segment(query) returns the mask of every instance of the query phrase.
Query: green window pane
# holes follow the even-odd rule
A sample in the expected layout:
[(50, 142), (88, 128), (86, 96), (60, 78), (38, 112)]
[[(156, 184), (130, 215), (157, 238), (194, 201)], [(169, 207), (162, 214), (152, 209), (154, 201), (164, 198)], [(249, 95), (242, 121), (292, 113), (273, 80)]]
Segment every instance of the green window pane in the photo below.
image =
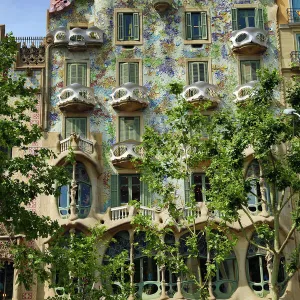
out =
[(74, 63), (70, 64), (67, 64), (67, 85), (73, 84), (74, 83), (78, 83), (85, 86), (87, 85), (87, 64), (81, 63)]

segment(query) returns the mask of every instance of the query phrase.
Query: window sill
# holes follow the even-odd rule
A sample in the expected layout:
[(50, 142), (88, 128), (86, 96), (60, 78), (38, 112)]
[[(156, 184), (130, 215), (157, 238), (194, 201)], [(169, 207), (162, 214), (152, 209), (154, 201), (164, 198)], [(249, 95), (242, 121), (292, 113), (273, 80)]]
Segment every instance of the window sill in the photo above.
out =
[(211, 42), (211, 40), (209, 39), (205, 40), (184, 40), (184, 44), (186, 45), (205, 44), (210, 44)]
[(115, 45), (123, 46), (134, 45), (143, 45), (143, 41), (139, 40), (141, 41), (115, 41)]

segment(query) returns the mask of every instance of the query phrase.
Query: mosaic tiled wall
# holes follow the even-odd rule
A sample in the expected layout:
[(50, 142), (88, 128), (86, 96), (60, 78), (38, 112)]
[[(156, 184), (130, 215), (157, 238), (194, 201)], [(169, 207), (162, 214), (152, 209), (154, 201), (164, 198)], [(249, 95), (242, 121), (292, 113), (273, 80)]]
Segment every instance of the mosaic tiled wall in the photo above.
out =
[[(208, 7), (211, 18), (211, 24), (212, 44), (204, 44), (202, 48), (194, 48), (190, 45), (183, 45), (183, 21), (184, 13), (181, 1), (174, 1), (174, 7), (165, 13), (159, 14), (148, 0), (123, 0), (118, 1), (106, 0), (85, 1), (81, 0), (75, 0), (71, 5), (56, 13), (50, 14), (50, 30), (54, 30), (59, 26), (66, 26), (70, 23), (83, 22), (92, 23), (104, 31), (104, 42), (101, 47), (88, 50), (86, 54), (90, 61), (91, 73), (90, 81), (98, 100), (98, 104), (90, 117), (90, 127), (92, 132), (102, 132), (104, 149), (103, 154), (104, 165), (103, 186), (106, 197), (106, 207), (109, 203), (109, 177), (113, 170), (109, 163), (109, 147), (116, 142), (116, 124), (117, 116), (110, 104), (110, 95), (116, 84), (116, 59), (137, 58), (142, 59), (143, 71), (143, 85), (148, 89), (150, 105), (144, 112), (144, 124), (153, 126), (160, 131), (165, 117), (164, 112), (176, 100), (166, 92), (168, 84), (175, 81), (186, 82), (186, 58), (211, 58), (212, 64), (212, 83), (220, 87), (220, 97), (223, 104), (233, 105), (233, 91), (238, 84), (238, 60), (231, 52), (229, 39), (232, 31), (231, 16), (231, 10), (234, 4), (257, 4), (264, 7), (265, 28), (269, 33), (268, 49), (262, 57), (263, 66), (273, 68), (278, 66), (278, 54), (276, 36), (276, 20), (268, 21), (268, 7), (272, 7), (275, 3), (271, 0), (257, 1), (229, 1), (219, 0), (211, 1), (205, 0), (186, 1), (191, 7)], [(114, 35), (113, 31), (114, 21), (113, 16), (115, 8), (134, 8), (141, 9), (143, 13), (143, 32), (144, 44), (130, 49), (125, 49), (120, 46), (116, 46), (113, 41)], [(69, 55), (66, 48), (53, 48), (51, 54), (52, 65), (51, 70), (51, 107), (49, 113), (49, 131), (61, 132), (61, 123), (60, 112), (56, 105), (58, 101), (58, 92), (63, 86), (65, 57)]]

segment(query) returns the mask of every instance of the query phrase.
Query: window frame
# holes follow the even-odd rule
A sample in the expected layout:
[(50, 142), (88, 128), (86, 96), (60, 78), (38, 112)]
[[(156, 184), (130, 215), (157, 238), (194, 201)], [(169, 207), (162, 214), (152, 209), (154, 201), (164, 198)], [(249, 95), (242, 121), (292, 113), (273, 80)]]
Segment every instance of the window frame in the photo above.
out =
[(91, 78), (90, 75), (90, 62), (89, 58), (76, 60), (67, 58), (64, 63), (64, 88), (68, 86), (68, 65), (71, 64), (85, 64), (86, 66), (86, 84), (83, 86), (90, 87)]
[(259, 68), (257, 70), (262, 68), (262, 62), (261, 58), (257, 57), (246, 56), (244, 57), (240, 57), (239, 62), (238, 60), (238, 65), (239, 81), (240, 85), (245, 84), (251, 81), (255, 80), (256, 79), (251, 79), (250, 81), (244, 82), (243, 83), (242, 77), (243, 79), (242, 68), (242, 62), (250, 61), (252, 62), (256, 61), (259, 62)]
[[(191, 7), (186, 9), (182, 12), (184, 13), (183, 20), (183, 26), (184, 44), (191, 45), (196, 44), (207, 44), (211, 43), (211, 22), (210, 17), (209, 8), (204, 7), (202, 8), (197, 8)], [(207, 31), (206, 29), (207, 38), (203, 39), (188, 39), (187, 36), (187, 20), (186, 16), (190, 13), (199, 13), (201, 16), (201, 13), (205, 13), (206, 15), (206, 21)]]
[(86, 132), (85, 136), (81, 138), (87, 139), (89, 135), (88, 132), (89, 134), (88, 122), (88, 118), (83, 116), (66, 116), (64, 119), (63, 137), (64, 136), (66, 138), (70, 137), (66, 135), (66, 133), (67, 125), (66, 127), (67, 119), (85, 119), (85, 123), (86, 127), (85, 125)]
[[(143, 43), (143, 15), (142, 10), (138, 9), (120, 8), (116, 8), (114, 11), (114, 41), (115, 45), (142, 45)], [(138, 27), (139, 33), (139, 39), (137, 40), (119, 40), (119, 18), (120, 14), (138, 14), (139, 18), (138, 22), (139, 24), (139, 29)]]
[(141, 116), (137, 115), (138, 116), (124, 116), (120, 115), (119, 117), (118, 115), (118, 141), (121, 142), (125, 142), (127, 140), (131, 140), (129, 139), (121, 140), (121, 131), (120, 133), (121, 125), (121, 118), (138, 118), (139, 120), (139, 128), (138, 137), (140, 138), (134, 141), (140, 142), (141, 140)]
[(138, 65), (138, 81), (137, 85), (139, 85), (141, 86), (143, 82), (143, 70), (142, 59), (117, 59), (116, 64), (116, 82), (117, 86), (121, 86), (120, 77), (121, 73), (120, 64), (125, 63), (137, 63)]
[(206, 63), (207, 69), (207, 83), (211, 83), (212, 81), (212, 76), (211, 59), (209, 58), (203, 58), (199, 59), (186, 59), (186, 79), (187, 85), (193, 84), (190, 82), (189, 69), (189, 65), (192, 63)]

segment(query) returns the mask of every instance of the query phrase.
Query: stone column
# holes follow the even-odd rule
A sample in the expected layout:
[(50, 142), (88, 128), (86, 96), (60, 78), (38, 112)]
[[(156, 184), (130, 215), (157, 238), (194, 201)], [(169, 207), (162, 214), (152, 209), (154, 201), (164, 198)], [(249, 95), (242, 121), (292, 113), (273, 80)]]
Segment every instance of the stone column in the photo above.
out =
[(165, 268), (164, 264), (161, 268), (161, 291), (162, 289), (161, 295), (159, 299), (162, 300), (169, 299), (168, 295), (166, 293), (165, 289), (166, 285), (165, 280)]
[(76, 210), (76, 197), (77, 187), (75, 174), (76, 166), (76, 162), (74, 162), (73, 165), (73, 171), (71, 185), (71, 194), (70, 211), (70, 215), (69, 219), (72, 220), (74, 220), (78, 218)]

